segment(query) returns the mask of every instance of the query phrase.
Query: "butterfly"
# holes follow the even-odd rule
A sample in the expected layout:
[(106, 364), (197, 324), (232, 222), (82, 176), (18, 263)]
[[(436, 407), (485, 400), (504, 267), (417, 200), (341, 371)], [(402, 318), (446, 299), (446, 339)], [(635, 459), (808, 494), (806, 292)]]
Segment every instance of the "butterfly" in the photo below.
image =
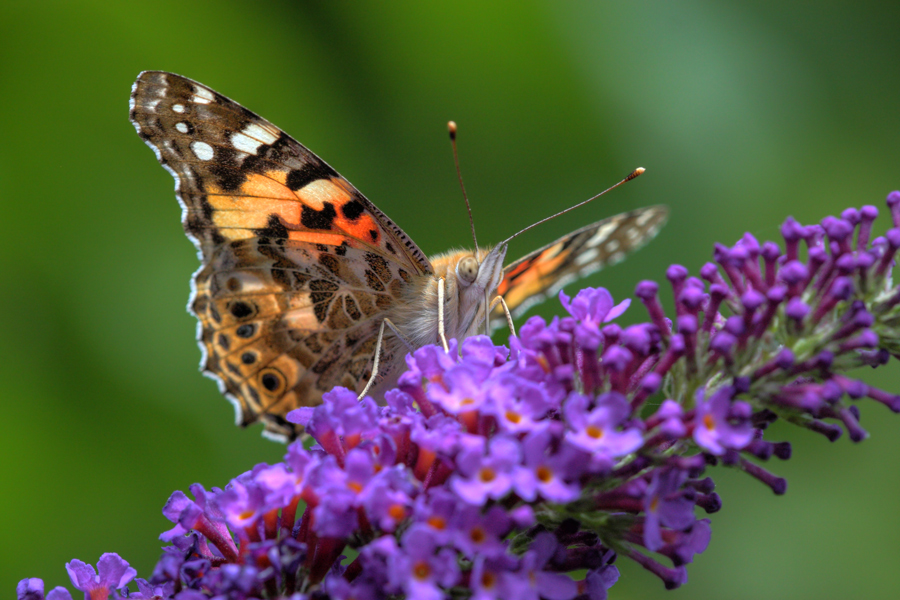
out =
[(271, 123), (204, 85), (172, 73), (146, 70), (137, 77), (130, 99), (130, 118), (141, 138), (153, 149), (161, 165), (174, 176), (185, 231), (197, 248), (202, 265), (193, 277), (189, 309), (197, 318), (202, 371), (217, 381), (221, 391), (235, 406), (239, 425), (263, 421), (266, 435), (284, 440), (302, 433), (284, 418), (290, 410), (320, 404), (323, 394), (338, 385), (360, 391), (373, 379), (375, 396), (395, 384), (409, 350), (486, 331), (492, 308), (487, 301), (500, 294), (513, 317), (572, 281), (616, 262), (654, 237), (667, 218), (666, 207), (653, 206), (613, 216), (582, 228), (505, 266), (506, 243), (475, 251), (453, 251), (429, 258), (398, 226), (325, 162)]

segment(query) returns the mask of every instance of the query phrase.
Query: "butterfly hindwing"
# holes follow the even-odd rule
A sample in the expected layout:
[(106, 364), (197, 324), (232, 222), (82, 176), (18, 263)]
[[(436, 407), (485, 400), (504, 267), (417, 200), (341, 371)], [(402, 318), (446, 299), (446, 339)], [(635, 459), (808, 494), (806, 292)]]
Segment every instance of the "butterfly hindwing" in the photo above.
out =
[(669, 210), (664, 206), (650, 206), (610, 217), (575, 231), (527, 255), (505, 267), (504, 276), (497, 290), (498, 295), (502, 296), (514, 317), (521, 315), (531, 306), (554, 294), (567, 284), (624, 259), (627, 254), (636, 250), (653, 238), (666, 221)]
[(204, 355), (202, 369), (217, 379), (223, 392), (237, 405), (239, 422), (246, 425), (262, 418), (269, 434), (292, 437), (297, 433), (283, 416), (295, 407), (319, 404), (322, 393), (340, 384), (354, 389), (368, 380), (380, 317), (398, 301), (411, 278), (432, 272), (429, 261), (408, 236), (331, 167), (278, 128), (238, 104), (200, 84), (174, 74), (148, 71), (140, 75), (132, 91), (131, 118), (139, 134), (176, 179), (176, 192), (182, 204), (184, 228), (197, 247), (203, 264), (195, 275), (190, 309), (199, 319), (198, 335)]
[(245, 425), (263, 417), (268, 431), (293, 436), (292, 428), (281, 417), (294, 408), (318, 403), (323, 393), (339, 385), (355, 389), (370, 376), (376, 336), (382, 314), (401, 299), (399, 268), (387, 263), (371, 267), (372, 254), (350, 247), (334, 253), (330, 247), (306, 247), (290, 242), (278, 247), (261, 238), (230, 242), (229, 251), (219, 253), (195, 275), (196, 292), (191, 308), (201, 321), (200, 334), (206, 357), (204, 368), (218, 377), (224, 392), (240, 403), (240, 417)]

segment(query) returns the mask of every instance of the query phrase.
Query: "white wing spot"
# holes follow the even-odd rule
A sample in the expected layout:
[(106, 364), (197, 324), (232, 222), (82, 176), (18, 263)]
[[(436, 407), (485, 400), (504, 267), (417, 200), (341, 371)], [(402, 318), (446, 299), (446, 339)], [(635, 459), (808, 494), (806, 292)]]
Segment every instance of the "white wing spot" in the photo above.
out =
[(187, 125), (188, 124), (186, 124), (182, 122), (177, 122), (175, 128), (176, 126), (176, 130), (182, 133), (187, 133), (189, 129)]
[(640, 233), (638, 229), (632, 228), (633, 229), (629, 229), (625, 232), (627, 237), (631, 242), (639, 237)]
[(596, 247), (603, 243), (608, 237), (619, 225), (619, 220), (614, 220), (600, 227), (594, 235), (586, 242), (586, 246), (591, 247)]
[(234, 133), (231, 137), (231, 142), (236, 149), (249, 154), (256, 154), (260, 146), (273, 144), (278, 139), (278, 135), (255, 123), (251, 123), (240, 132)]
[(208, 104), (214, 101), (215, 97), (212, 91), (207, 88), (199, 86), (194, 86), (194, 94), (191, 98), (191, 101), (198, 104)]
[(256, 123), (251, 123), (244, 128), (243, 133), (250, 137), (260, 141), (266, 145), (270, 145), (274, 143), (278, 140), (280, 132), (276, 131), (274, 132)]
[(240, 132), (236, 132), (231, 137), (231, 141), (233, 145), (237, 150), (250, 154), (256, 155), (258, 148), (263, 144), (258, 140), (254, 139)]
[(182, 113), (184, 112), (184, 106), (181, 104), (175, 104), (172, 107), (173, 112)]
[(643, 213), (636, 219), (636, 223), (639, 227), (643, 227), (652, 217), (653, 213), (649, 211)]
[(191, 149), (198, 159), (205, 161), (211, 160), (214, 155), (214, 149), (208, 144), (201, 141), (195, 141), (190, 144)]
[(577, 255), (574, 261), (575, 265), (581, 266), (587, 263), (589, 263), (596, 259), (600, 254), (599, 250), (595, 248), (592, 248)]
[(619, 249), (620, 244), (618, 240), (612, 239), (606, 243), (605, 247), (607, 252), (612, 253)]
[(615, 264), (621, 262), (626, 256), (624, 252), (618, 251), (611, 255), (609, 259), (609, 264)]

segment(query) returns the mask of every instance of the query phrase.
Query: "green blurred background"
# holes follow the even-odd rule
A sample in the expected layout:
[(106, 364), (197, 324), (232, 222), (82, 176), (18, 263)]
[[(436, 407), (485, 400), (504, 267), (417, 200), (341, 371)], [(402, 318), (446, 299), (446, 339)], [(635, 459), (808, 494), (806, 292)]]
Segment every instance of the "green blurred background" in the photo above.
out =
[[(625, 298), (641, 278), (662, 278), (666, 265), (677, 261), (697, 272), (716, 241), (731, 243), (745, 231), (771, 239), (788, 213), (808, 223), (852, 205), (882, 204), (887, 191), (900, 188), (900, 6), (897, 2), (733, 3), (701, 2), (254, 2), (5, 2), (0, 3), (0, 176), (3, 210), (0, 220), (0, 370), (3, 543), (0, 550), (0, 594), (10, 598), (18, 578), (42, 576), (50, 587), (68, 583), (63, 563), (74, 557), (94, 563), (105, 550), (118, 552), (147, 577), (159, 553), (158, 533), (169, 526), (159, 512), (169, 493), (196, 481), (214, 487), (258, 462), (279, 460), (284, 447), (233, 426), (232, 409), (199, 372), (194, 320), (184, 310), (196, 257), (181, 228), (171, 180), (126, 119), (129, 88), (141, 69), (167, 69), (204, 82), (281, 126), (337, 168), (430, 253), (469, 243), (467, 221), (455, 177), (444, 123), (458, 121), (462, 164), (481, 241), (496, 240), (604, 188), (640, 165), (649, 169), (643, 177), (595, 203), (517, 238), (510, 255), (518, 255), (603, 216), (655, 202), (671, 205), (672, 220), (652, 246), (589, 281)], [(713, 544), (690, 568), (690, 582), (675, 593), (624, 559), (613, 598), (896, 598), (900, 539), (900, 420), (872, 402), (863, 407), (863, 423), (874, 436), (860, 446), (776, 428), (794, 441), (795, 459), (770, 466), (790, 480), (788, 495), (778, 498), (745, 475), (714, 469), (725, 506), (713, 519)], [(871, 380), (900, 392), (900, 373), (894, 364)], [(545, 316), (561, 312), (555, 300), (539, 310)]]

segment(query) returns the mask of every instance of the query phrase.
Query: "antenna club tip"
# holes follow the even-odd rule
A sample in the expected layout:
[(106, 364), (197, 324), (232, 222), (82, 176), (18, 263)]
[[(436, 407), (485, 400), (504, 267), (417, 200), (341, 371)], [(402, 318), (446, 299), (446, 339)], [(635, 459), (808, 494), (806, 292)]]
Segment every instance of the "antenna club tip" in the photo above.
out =
[(639, 167), (636, 169), (630, 174), (626, 178), (622, 183), (632, 180), (645, 172), (645, 168), (641, 167)]
[(447, 127), (448, 127), (448, 131), (452, 140), (455, 140), (457, 131), (457, 126), (455, 122), (451, 120), (451, 121), (448, 122)]

